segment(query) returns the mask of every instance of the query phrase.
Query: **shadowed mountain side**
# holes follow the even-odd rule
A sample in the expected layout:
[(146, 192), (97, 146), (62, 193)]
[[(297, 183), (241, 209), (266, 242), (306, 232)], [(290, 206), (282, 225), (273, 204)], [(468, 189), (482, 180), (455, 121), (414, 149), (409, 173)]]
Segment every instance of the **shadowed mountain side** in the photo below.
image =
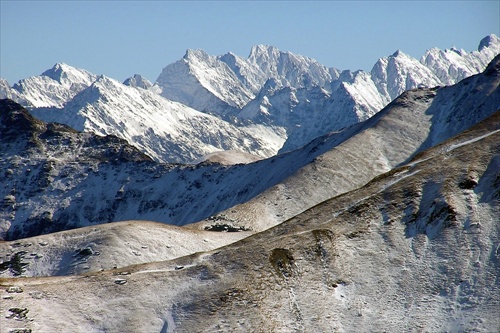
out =
[(494, 58), (481, 75), (475, 75), (454, 86), (443, 88), (436, 97), (427, 111), (426, 114), (431, 116), (432, 125), (427, 138), (417, 150), (422, 151), (431, 147), (443, 141), (443, 138), (449, 138), (469, 128), (471, 124), (477, 123), (491, 115), (491, 111), (500, 111), (500, 55)]
[(496, 115), (461, 135), (419, 155), (409, 164), (382, 175), (359, 189), (326, 201), (275, 227), (212, 252), (196, 254), (171, 261), (140, 265), (83, 276), (21, 279), (1, 279), (2, 297), (9, 312), (0, 317), (0, 326), (6, 329), (22, 328), (43, 331), (70, 330), (74, 332), (101, 331), (162, 331), (166, 332), (249, 331), (298, 331), (309, 332), (332, 331), (466, 331), (493, 332), (499, 329), (498, 305), (500, 301), (500, 287), (496, 277), (500, 272), (498, 244), (500, 240), (499, 207), (500, 117)]
[[(114, 221), (141, 219), (179, 225), (195, 222), (249, 199), (281, 181), (332, 147), (328, 145), (316, 147), (314, 143), (291, 153), (245, 165), (224, 166), (219, 164), (204, 163), (194, 166), (188, 166), (156, 163), (123, 140), (113, 136), (101, 137), (91, 133), (82, 133), (60, 124), (42, 122), (31, 116), (21, 105), (9, 100), (0, 100), (0, 107), (0, 169), (0, 179), (4, 186), (0, 188), (0, 238), (10, 240)], [(331, 145), (337, 144), (338, 140), (330, 140)]]

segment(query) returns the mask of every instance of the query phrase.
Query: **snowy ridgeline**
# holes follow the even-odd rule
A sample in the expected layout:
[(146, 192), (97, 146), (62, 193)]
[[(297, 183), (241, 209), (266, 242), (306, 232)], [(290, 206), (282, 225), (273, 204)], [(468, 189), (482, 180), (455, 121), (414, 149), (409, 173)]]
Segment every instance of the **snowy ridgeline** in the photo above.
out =
[(0, 97), (13, 99), (28, 107), (35, 116), (45, 121), (64, 123), (80, 131), (87, 131), (102, 135), (112, 134), (124, 139), (157, 161), (189, 163), (219, 151), (236, 150), (263, 158), (302, 147), (317, 137), (367, 119), (405, 91), (416, 88), (450, 85), (479, 72), (500, 52), (500, 39), (492, 34), (481, 41), (477, 51), (429, 49), (419, 61), (399, 51), (377, 61), (371, 72), (340, 70), (325, 67), (313, 59), (278, 50), (274, 47), (261, 45), (253, 47), (248, 58), (242, 58), (230, 53), (220, 56), (211, 56), (200, 50), (188, 50), (182, 59), (165, 67), (154, 84), (136, 74), (123, 83), (64, 64), (58, 64), (40, 75), (21, 80), (12, 87), (4, 80), (0, 80)]

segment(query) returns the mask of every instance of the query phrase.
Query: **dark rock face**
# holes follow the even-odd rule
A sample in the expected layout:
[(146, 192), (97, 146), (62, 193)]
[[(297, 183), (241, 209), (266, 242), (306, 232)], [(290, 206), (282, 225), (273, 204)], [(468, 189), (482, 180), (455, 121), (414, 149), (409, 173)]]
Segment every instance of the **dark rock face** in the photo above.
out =
[[(63, 124), (42, 122), (34, 117), (21, 105), (9, 99), (2, 99), (0, 103), (0, 166), (3, 171), (0, 175), (0, 179), (5, 186), (2, 205), (0, 209), (1, 238), (10, 240), (63, 230), (80, 225), (79, 219), (67, 211), (68, 206), (37, 212), (21, 217), (23, 201), (49, 196), (56, 198), (66, 190), (76, 189), (74, 185), (88, 178), (90, 170), (94, 175), (99, 169), (105, 171), (122, 164), (130, 169), (138, 165), (146, 168), (153, 163), (151, 159), (134, 147), (130, 146), (125, 140), (112, 136), (101, 137), (93, 134), (79, 132)], [(118, 206), (104, 200), (104, 206), (87, 214), (90, 221), (103, 223), (111, 221)], [(74, 210), (79, 210), (78, 200), (72, 206)], [(67, 183), (62, 188), (56, 183)], [(21, 218), (23, 223), (12, 223)], [(59, 196), (59, 200), (64, 200)]]
[(0, 129), (2, 134), (0, 138), (1, 141), (5, 141), (18, 139), (22, 135), (29, 135), (44, 128), (44, 123), (31, 116), (28, 111), (19, 104), (9, 99), (2, 99), (0, 102)]

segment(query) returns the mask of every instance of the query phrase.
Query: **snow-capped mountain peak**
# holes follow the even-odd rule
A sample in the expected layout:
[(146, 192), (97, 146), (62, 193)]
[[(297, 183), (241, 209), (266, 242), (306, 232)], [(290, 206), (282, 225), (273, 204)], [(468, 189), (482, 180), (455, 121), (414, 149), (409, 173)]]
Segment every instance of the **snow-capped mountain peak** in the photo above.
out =
[(449, 85), (454, 84), (463, 79), (479, 72), (483, 70), (494, 57), (500, 53), (500, 38), (493, 34), (482, 39), (479, 44), (478, 50), (470, 53), (463, 50), (458, 50), (454, 46), (451, 49), (441, 50), (437, 48), (432, 48), (425, 53), (419, 61), (430, 69), (440, 80), (442, 85)]
[(221, 56), (211, 56), (202, 50), (188, 50), (182, 59), (164, 68), (156, 82), (156, 86), (160, 88), (162, 96), (182, 103), (201, 111), (220, 114), (226, 114), (234, 109), (241, 109), (256, 96), (267, 80), (274, 79), (280, 87), (311, 88), (317, 86), (328, 86), (331, 80), (338, 77), (339, 72), (322, 65), (314, 59), (288, 52), (284, 52), (273, 46), (257, 45), (251, 48), (250, 56), (246, 60), (232, 53), (228, 53)]
[(256, 63), (269, 62), (269, 60), (275, 59), (279, 57), (281, 53), (279, 49), (273, 46), (272, 46), (261, 44), (257, 45), (254, 45), (251, 49), (248, 59), (250, 61)]
[(284, 52), (273, 46), (261, 45), (255, 45), (251, 50), (248, 61), (258, 66), (265, 75), (267, 80), (269, 78), (274, 78), (283, 86), (290, 86), (298, 88), (318, 86), (323, 86), (338, 76), (338, 72), (330, 69), (311, 58), (289, 52)]
[(161, 91), (161, 95), (171, 100), (180, 102), (201, 111), (212, 113), (224, 113), (226, 109), (235, 108), (240, 108), (254, 97), (253, 93), (244, 86), (228, 65), (214, 56), (209, 56), (205, 51), (199, 50), (188, 50), (182, 59), (164, 68), (162, 72), (156, 81), (155, 85), (159, 87)]
[(500, 43), (500, 37), (499, 37), (494, 34), (490, 34), (482, 39), (479, 44), (478, 49), (479, 52), (483, 51), (483, 49), (493, 47), (493, 48), (497, 48)]
[(88, 71), (71, 66), (64, 63), (57, 63), (50, 69), (40, 75), (49, 77), (54, 80), (58, 82), (64, 86), (69, 89), (73, 86), (88, 86), (95, 80), (96, 76)]
[(182, 58), (188, 62), (191, 61), (210, 61), (212, 57), (213, 58), (216, 58), (207, 54), (204, 50), (200, 49), (187, 49), (185, 54)]
[(390, 56), (393, 57), (400, 57), (398, 56), (406, 57), (404, 56), (408, 57), (409, 56), (405, 54), (405, 53), (398, 49), (399, 50), (397, 50)]
[(424, 85), (428, 87), (438, 86), (442, 83), (431, 70), (417, 60), (398, 50), (390, 56), (379, 59), (374, 66), (371, 72), (372, 78), (379, 92), (390, 101), (394, 99), (407, 90), (413, 89), (420, 85)]
[(124, 85), (146, 89), (148, 89), (152, 87), (152, 83), (148, 80), (138, 74), (134, 74), (133, 76), (126, 79), (123, 83)]
[(44, 72), (39, 76), (35, 76), (21, 80), (16, 84), (14, 84), (13, 89), (23, 96), (29, 105), (35, 107), (54, 107), (61, 108), (77, 94), (92, 84), (96, 80), (97, 76), (85, 70), (76, 68), (62, 63), (58, 63), (50, 69)]

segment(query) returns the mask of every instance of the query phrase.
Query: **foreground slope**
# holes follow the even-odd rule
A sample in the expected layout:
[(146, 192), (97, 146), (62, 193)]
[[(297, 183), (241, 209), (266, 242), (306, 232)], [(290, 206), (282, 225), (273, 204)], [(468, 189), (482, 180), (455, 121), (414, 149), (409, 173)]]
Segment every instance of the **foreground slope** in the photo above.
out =
[(420, 154), (407, 164), (379, 177), (360, 189), (326, 201), (276, 227), (215, 251), (197, 254), (171, 261), (141, 265), (82, 276), (21, 279), (3, 279), (1, 327), (8, 330), (25, 329), (48, 331), (70, 330), (74, 332), (133, 331), (163, 332), (250, 331), (352, 332), (367, 331), (463, 331), (494, 332), (500, 329), (498, 310), (500, 302), (500, 286), (497, 277), (500, 272), (498, 245), (500, 241), (499, 207), (500, 179), (500, 115), (497, 114), (457, 137)]

